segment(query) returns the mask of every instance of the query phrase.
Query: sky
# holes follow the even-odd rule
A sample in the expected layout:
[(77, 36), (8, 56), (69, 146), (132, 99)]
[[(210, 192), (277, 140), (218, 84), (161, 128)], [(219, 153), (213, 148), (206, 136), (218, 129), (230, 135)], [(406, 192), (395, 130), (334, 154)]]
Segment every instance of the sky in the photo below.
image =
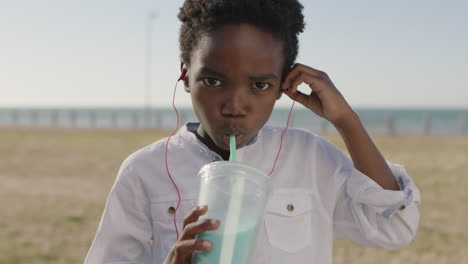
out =
[[(153, 107), (170, 107), (175, 81), (180, 74), (178, 35), (180, 24), (176, 16), (183, 0), (160, 1), (131, 0), (0, 0), (0, 107), (142, 107), (145, 103), (145, 79), (146, 39), (145, 22), (152, 11), (157, 15), (152, 21), (151, 94), (149, 101)], [(380, 0), (328, 1), (302, 0), (307, 29), (300, 36), (300, 48), (297, 61), (328, 73), (333, 82), (353, 107), (468, 108), (468, 1), (458, 0), (396, 0), (388, 1)], [(187, 107), (191, 105), (189, 94), (185, 93), (180, 83), (175, 104)], [(284, 95), (277, 105), (288, 107), (292, 101)]]

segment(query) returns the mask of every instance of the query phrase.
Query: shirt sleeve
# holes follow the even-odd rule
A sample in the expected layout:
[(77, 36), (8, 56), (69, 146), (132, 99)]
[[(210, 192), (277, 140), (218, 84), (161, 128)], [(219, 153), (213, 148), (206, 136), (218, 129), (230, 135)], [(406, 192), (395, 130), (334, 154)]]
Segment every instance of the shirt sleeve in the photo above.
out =
[(402, 166), (389, 164), (388, 164), (399, 186), (400, 191), (386, 190), (384, 189), (374, 181), (356, 169), (352, 166), (346, 166), (336, 172), (341, 174), (345, 179), (338, 196), (334, 214), (334, 234), (338, 237), (345, 238), (370, 247), (390, 249), (394, 249), (402, 247), (408, 244), (414, 239), (419, 223), (419, 212), (417, 206), (420, 202), (420, 192)]
[(104, 212), (95, 237), (84, 263), (89, 264), (102, 264), (151, 263), (152, 255), (150, 242), (152, 239), (152, 230), (151, 217), (148, 200), (141, 182), (137, 176), (132, 171), (131, 165), (124, 163), (120, 170), (115, 183), (109, 195)]

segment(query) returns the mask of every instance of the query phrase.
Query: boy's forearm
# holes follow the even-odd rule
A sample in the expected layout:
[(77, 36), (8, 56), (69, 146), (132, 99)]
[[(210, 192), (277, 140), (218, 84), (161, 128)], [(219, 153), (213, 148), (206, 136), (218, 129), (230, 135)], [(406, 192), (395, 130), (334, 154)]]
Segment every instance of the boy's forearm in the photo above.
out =
[(400, 190), (390, 169), (385, 160), (369, 136), (356, 113), (352, 112), (349, 116), (341, 121), (334, 124), (344, 141), (356, 169), (371, 178), (383, 188), (390, 190)]

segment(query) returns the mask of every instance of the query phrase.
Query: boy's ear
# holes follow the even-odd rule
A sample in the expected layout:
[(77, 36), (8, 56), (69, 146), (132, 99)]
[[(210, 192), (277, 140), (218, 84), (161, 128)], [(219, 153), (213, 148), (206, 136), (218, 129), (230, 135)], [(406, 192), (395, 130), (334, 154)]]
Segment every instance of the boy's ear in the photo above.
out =
[(284, 79), (284, 73), (281, 79), (280, 84), (280, 85), (277, 97), (276, 101), (277, 99), (278, 101), (281, 97), (283, 93), (283, 87), (282, 87)]
[(180, 80), (182, 80), (184, 84), (184, 90), (188, 93), (190, 93), (189, 84), (188, 73), (188, 69), (187, 65), (183, 62), (181, 62), (181, 67), (180, 65), (181, 71), (181, 75), (179, 79)]
[(282, 90), (281, 86), (280, 89), (278, 93), (276, 101), (277, 99), (278, 101), (281, 97), (283, 93)]

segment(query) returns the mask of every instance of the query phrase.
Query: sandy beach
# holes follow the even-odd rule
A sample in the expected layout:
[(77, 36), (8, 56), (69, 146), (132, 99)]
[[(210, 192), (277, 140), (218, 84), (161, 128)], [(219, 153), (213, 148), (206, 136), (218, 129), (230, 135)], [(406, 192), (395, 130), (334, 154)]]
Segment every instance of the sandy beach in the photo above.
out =
[[(96, 231), (110, 189), (114, 181), (121, 162), (134, 151), (159, 139), (169, 133), (153, 130), (132, 130), (24, 129), (1, 128), (0, 135), (0, 229), (2, 233), (0, 243), (0, 263), (82, 263)], [(421, 218), (419, 232), (414, 242), (406, 248), (393, 251), (366, 248), (347, 241), (336, 240), (333, 261), (337, 264), (354, 263), (364, 264), (377, 263), (468, 263), (468, 230), (466, 224), (468, 214), (468, 137), (402, 136), (372, 136), (387, 160), (404, 165), (421, 190), (423, 202), (420, 206)], [(341, 139), (335, 135), (324, 135), (328, 139), (344, 149)]]

